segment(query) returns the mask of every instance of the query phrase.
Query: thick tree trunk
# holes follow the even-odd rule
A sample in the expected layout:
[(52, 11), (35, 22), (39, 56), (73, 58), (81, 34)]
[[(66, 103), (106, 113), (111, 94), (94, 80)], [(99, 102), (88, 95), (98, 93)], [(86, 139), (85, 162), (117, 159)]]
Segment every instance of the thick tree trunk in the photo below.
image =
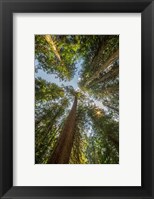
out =
[(115, 138), (110, 134), (108, 136), (110, 141), (111, 140), (117, 150), (118, 152), (119, 150), (119, 140), (118, 140)]
[(71, 152), (72, 146), (73, 146), (74, 132), (76, 117), (77, 100), (77, 96), (75, 96), (74, 102), (71, 110), (68, 116), (63, 129), (60, 135), (60, 137), (57, 144), (55, 149), (50, 160), (47, 162), (50, 164), (68, 164)]
[(116, 78), (119, 74), (119, 67), (115, 67), (115, 68), (105, 74), (101, 77), (100, 76), (97, 80), (96, 78), (95, 81), (89, 83), (89, 86), (92, 86), (99, 83), (103, 83)]
[[(85, 84), (85, 87), (89, 85), (92, 81), (98, 78), (99, 78), (100, 73), (104, 71), (106, 68), (117, 60), (119, 56), (119, 49), (117, 49), (108, 59), (104, 64), (102, 64), (99, 68), (92, 76)], [(101, 63), (101, 59), (103, 58), (100, 58), (99, 61), (99, 63)]]

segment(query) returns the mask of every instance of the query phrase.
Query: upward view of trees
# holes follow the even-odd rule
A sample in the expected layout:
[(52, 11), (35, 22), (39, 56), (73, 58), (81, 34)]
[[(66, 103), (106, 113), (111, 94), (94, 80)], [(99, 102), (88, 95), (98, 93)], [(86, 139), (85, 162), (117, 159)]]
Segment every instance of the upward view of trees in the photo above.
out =
[(119, 35), (36, 35), (35, 38), (35, 164), (119, 164)]

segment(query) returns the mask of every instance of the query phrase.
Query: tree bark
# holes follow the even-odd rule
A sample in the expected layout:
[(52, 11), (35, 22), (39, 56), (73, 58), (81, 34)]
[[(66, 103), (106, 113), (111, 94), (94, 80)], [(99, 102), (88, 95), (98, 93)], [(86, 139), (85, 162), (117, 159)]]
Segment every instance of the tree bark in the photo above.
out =
[(109, 139), (110, 141), (111, 139), (111, 141), (115, 146), (118, 152), (119, 150), (119, 140), (118, 140), (115, 138), (110, 134), (108, 135)]
[(61, 58), (59, 54), (56, 46), (51, 36), (50, 35), (46, 35), (44, 36), (46, 40), (49, 44), (52, 50), (58, 59), (60, 62), (61, 60)]
[(114, 68), (105, 74), (103, 76), (98, 78), (99, 79), (95, 79), (95, 81), (91, 82), (93, 81), (90, 82), (88, 86), (93, 86), (94, 85), (102, 82), (103, 83), (110, 80), (115, 79), (119, 74), (119, 67), (116, 67)]
[(71, 110), (67, 118), (63, 129), (61, 133), (57, 144), (51, 157), (48, 162), (48, 164), (68, 164), (69, 162), (71, 151), (73, 144), (74, 136), (74, 132), (76, 117), (77, 100), (77, 96), (75, 96), (74, 102)]
[(119, 109), (116, 108), (110, 105), (105, 103), (104, 105), (113, 110), (117, 112), (118, 113), (119, 113)]
[(92, 81), (98, 78), (99, 78), (100, 73), (104, 71), (106, 68), (117, 60), (119, 56), (119, 49), (117, 49), (108, 59), (104, 64), (102, 64), (98, 70), (99, 71), (96, 71), (90, 79), (85, 83), (85, 87), (89, 85)]

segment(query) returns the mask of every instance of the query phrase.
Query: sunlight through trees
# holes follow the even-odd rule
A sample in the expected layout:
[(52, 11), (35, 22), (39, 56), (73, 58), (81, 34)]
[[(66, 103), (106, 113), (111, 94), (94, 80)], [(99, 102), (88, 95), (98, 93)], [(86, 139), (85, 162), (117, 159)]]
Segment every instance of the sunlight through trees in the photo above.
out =
[(36, 35), (35, 38), (35, 163), (38, 164), (119, 164), (119, 35), (47, 35)]

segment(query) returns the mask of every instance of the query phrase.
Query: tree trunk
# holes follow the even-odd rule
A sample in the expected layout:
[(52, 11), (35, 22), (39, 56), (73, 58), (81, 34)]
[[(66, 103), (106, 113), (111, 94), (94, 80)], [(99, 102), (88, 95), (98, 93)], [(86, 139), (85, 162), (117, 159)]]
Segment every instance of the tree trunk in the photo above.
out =
[(117, 112), (118, 113), (119, 113), (119, 109), (112, 106), (106, 103), (104, 103), (104, 105), (113, 110)]
[(61, 58), (58, 52), (58, 50), (51, 36), (50, 35), (46, 35), (44, 36), (46, 40), (50, 46), (52, 50), (58, 59), (60, 62), (61, 60)]
[(100, 73), (104, 71), (106, 68), (117, 60), (119, 56), (119, 49), (117, 49), (108, 59), (104, 64), (102, 64), (99, 68), (92, 76), (85, 84), (85, 87), (89, 85), (92, 81), (98, 78), (99, 78)]
[(108, 136), (110, 141), (111, 140), (117, 150), (118, 152), (119, 150), (119, 140), (118, 140), (115, 138), (110, 134)]
[(106, 73), (101, 77), (97, 78), (99, 79), (94, 79), (94, 80), (90, 82), (88, 86), (90, 86), (90, 87), (99, 83), (103, 83), (110, 80), (115, 79), (119, 74), (119, 67), (116, 67), (114, 68), (110, 71)]
[(77, 100), (77, 96), (75, 96), (74, 102), (71, 110), (67, 118), (63, 129), (60, 135), (60, 137), (53, 153), (51, 159), (49, 159), (48, 163), (51, 164), (68, 164), (71, 152), (72, 146), (73, 146), (74, 132), (76, 117)]

